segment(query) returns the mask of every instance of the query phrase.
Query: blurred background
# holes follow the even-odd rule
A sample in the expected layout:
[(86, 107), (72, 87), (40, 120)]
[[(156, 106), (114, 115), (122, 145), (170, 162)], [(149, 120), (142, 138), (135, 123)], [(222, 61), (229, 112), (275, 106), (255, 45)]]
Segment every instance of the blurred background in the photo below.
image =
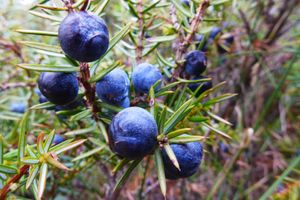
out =
[[(210, 44), (208, 52), (209, 66), (207, 75), (212, 78), (215, 84), (226, 80), (226, 86), (219, 90), (219, 95), (225, 93), (237, 93), (236, 97), (230, 99), (214, 107), (214, 112), (230, 122), (233, 126), (218, 127), (224, 132), (232, 136), (233, 140), (225, 140), (217, 137), (211, 138), (205, 144), (205, 157), (198, 174), (186, 180), (168, 182), (168, 199), (205, 199), (212, 195), (216, 199), (257, 199), (266, 193), (274, 199), (300, 199), (300, 168), (299, 164), (300, 150), (300, 11), (300, 0), (233, 0), (216, 10), (208, 10), (207, 15), (211, 17), (222, 18), (222, 21), (205, 22), (203, 27), (216, 26), (222, 29), (221, 35)], [(15, 66), (19, 63), (50, 62), (56, 62), (51, 56), (25, 47), (19, 42), (23, 40), (42, 41), (49, 44), (58, 43), (55, 39), (24, 35), (14, 32), (18, 28), (56, 31), (57, 26), (30, 14), (28, 11), (36, 0), (0, 0), (0, 133), (4, 134), (12, 131), (15, 123), (13, 117), (18, 117), (18, 113), (12, 116), (5, 113), (12, 108), (14, 103), (22, 103), (27, 107), (37, 102), (36, 96), (31, 103), (29, 100), (35, 86), (35, 79), (31, 77), (23, 70)], [(55, 188), (55, 193), (49, 192), (47, 199), (99, 199), (107, 186), (106, 176), (99, 171), (99, 165), (95, 165), (73, 176), (72, 180), (59, 182), (56, 187), (49, 184), (50, 189)], [(122, 1), (112, 0), (106, 9), (105, 18), (108, 24), (115, 22), (119, 24), (126, 23), (125, 19), (130, 19), (130, 15), (124, 10)], [(147, 199), (162, 199), (156, 179), (152, 174), (153, 170), (148, 170), (149, 175), (146, 181), (146, 189)], [(121, 194), (123, 199), (134, 199), (134, 194), (140, 183), (140, 176), (134, 176)], [(115, 54), (125, 62), (124, 48), (118, 47)], [(172, 48), (162, 46), (163, 55), (171, 55)], [(169, 17), (167, 12), (157, 11), (156, 16)], [(56, 177), (62, 177), (63, 173), (54, 171), (53, 182)], [(223, 42), (228, 36), (233, 37), (233, 41), (229, 44)], [(167, 26), (163, 26), (161, 31), (166, 34), (169, 30)], [(48, 115), (38, 119), (48, 121)], [(157, 33), (149, 31), (149, 38)], [(298, 165), (289, 167), (297, 161)], [(51, 1), (58, 4), (59, 1)]]

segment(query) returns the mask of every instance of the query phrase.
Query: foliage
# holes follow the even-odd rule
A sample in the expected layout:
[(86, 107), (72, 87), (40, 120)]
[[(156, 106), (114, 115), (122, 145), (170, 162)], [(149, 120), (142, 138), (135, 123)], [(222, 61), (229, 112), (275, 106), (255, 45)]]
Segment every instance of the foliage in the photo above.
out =
[[(274, 199), (299, 198), (299, 151), (299, 107), (299, 49), (295, 44), (299, 43), (297, 8), (299, 3), (295, 0), (290, 1), (284, 5), (279, 1), (213, 0), (191, 1), (189, 7), (177, 0), (166, 1), (98, 0), (91, 1), (85, 0), (68, 1), (52, 0), (39, 0), (25, 9), (19, 1), (4, 2), (0, 12), (4, 17), (0, 22), (0, 51), (1, 79), (0, 92), (0, 178), (1, 198), (9, 197), (38, 199), (73, 198), (80, 199), (84, 198), (95, 199), (140, 198), (159, 199), (164, 197), (177, 198), (178, 193), (182, 198), (195, 199), (201, 198), (238, 199), (266, 199), (272, 195)], [(154, 116), (159, 130), (157, 147), (153, 154), (137, 160), (121, 159), (109, 149), (108, 127), (114, 115), (123, 109), (103, 102), (95, 97), (94, 83), (116, 68), (123, 68), (130, 76), (133, 68), (141, 62), (148, 62), (158, 67), (163, 74), (162, 86), (157, 92), (153, 89), (159, 82), (150, 89), (149, 94), (139, 95), (131, 88), (131, 105), (145, 108)], [(110, 46), (102, 57), (91, 63), (80, 63), (65, 55), (59, 45), (57, 37), (58, 26), (70, 9), (91, 11), (105, 20), (110, 32)], [(49, 102), (39, 103), (35, 90), (39, 72), (76, 72), (81, 84), (79, 96), (84, 99), (84, 104), (72, 110), (51, 110), (55, 105)], [(175, 154), (170, 147), (170, 143), (186, 143), (200, 140), (205, 149), (205, 158), (198, 173), (187, 180), (166, 181), (160, 148), (165, 150), (175, 166), (179, 168)], [(209, 43), (206, 54), (209, 62), (208, 78), (195, 80), (183, 73), (184, 57), (188, 51), (202, 48)], [(199, 96), (188, 88), (188, 84), (208, 81), (212, 79), (215, 86)], [(25, 113), (11, 112), (10, 107), (12, 102), (25, 103), (27, 107)], [(210, 32), (216, 25), (223, 30), (215, 39), (210, 39)], [(226, 34), (234, 35), (234, 43), (228, 46), (225, 42)], [(62, 135), (66, 140), (58, 144), (54, 142), (55, 135)], [(196, 34), (204, 34), (204, 41), (193, 40)]]

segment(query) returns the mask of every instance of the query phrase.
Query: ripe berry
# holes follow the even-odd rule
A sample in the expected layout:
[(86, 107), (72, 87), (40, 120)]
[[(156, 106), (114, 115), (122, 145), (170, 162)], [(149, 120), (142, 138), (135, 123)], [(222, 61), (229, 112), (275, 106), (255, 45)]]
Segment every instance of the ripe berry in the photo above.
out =
[(43, 95), (39, 89), (40, 88), (35, 88), (35, 90), (34, 90), (37, 95), (38, 95), (39, 99), (39, 103), (43, 103), (48, 102), (48, 99)]
[(13, 103), (12, 105), (11, 103), (10, 110), (11, 112), (22, 113), (26, 112), (25, 111), (27, 106), (25, 105), (27, 104), (21, 103)]
[[(135, 67), (132, 74), (132, 81), (136, 92), (144, 93), (148, 93), (152, 85), (154, 85), (157, 81), (162, 79), (162, 75), (158, 68), (150, 64), (146, 63), (142, 63)], [(161, 85), (161, 83), (159, 83), (159, 85), (155, 88), (153, 89), (156, 91), (160, 89)]]
[(218, 52), (221, 54), (227, 53), (231, 48), (232, 45), (234, 41), (234, 37), (233, 35), (229, 33), (230, 34), (223, 34), (221, 37), (217, 46)]
[(210, 33), (210, 34), (209, 38), (213, 40), (214, 39), (215, 39), (218, 34), (221, 33), (222, 29), (221, 31), (221, 28), (217, 27), (213, 27)]
[(228, 145), (222, 142), (220, 142), (218, 143), (220, 151), (224, 153), (228, 153), (229, 152), (229, 148)]
[(119, 106), (125, 108), (131, 107), (130, 106), (130, 99), (131, 98), (127, 97), (121, 101), (118, 105)]
[(128, 107), (128, 99), (130, 87), (130, 81), (127, 75), (123, 70), (119, 69), (115, 69), (106, 75), (96, 83), (96, 92), (98, 97), (103, 101), (107, 103), (120, 106), (122, 105)]
[(109, 130), (109, 143), (111, 150), (120, 156), (125, 158), (134, 159), (141, 158), (148, 154), (152, 153), (157, 143), (156, 136), (157, 138), (158, 129), (157, 125), (153, 117), (149, 112), (144, 109), (137, 107), (131, 107), (123, 110), (116, 115), (113, 119), (110, 125)]
[(199, 50), (195, 50), (188, 53), (185, 58), (185, 72), (190, 75), (198, 76), (206, 70), (207, 64), (207, 59), (204, 52), (198, 51)]
[(162, 152), (162, 156), (165, 170), (164, 169), (165, 173), (167, 179), (174, 179), (185, 178), (191, 176), (196, 173), (200, 165), (202, 158), (202, 145), (198, 142), (190, 142), (192, 143), (180, 144), (172, 144), (170, 145), (176, 157), (180, 167), (180, 171), (176, 168), (170, 159), (164, 149)]
[[(191, 83), (188, 86), (194, 93), (199, 87), (201, 84), (201, 87), (197, 92), (195, 96), (197, 97), (201, 95), (204, 92), (212, 88), (213, 87), (212, 82), (213, 81), (209, 81), (205, 82)], [(198, 77), (193, 78), (193, 80), (196, 80), (208, 78), (204, 76), (200, 76)]]
[(43, 103), (48, 102), (48, 100), (45, 96), (41, 94), (40, 96), (39, 94), (39, 103)]
[(79, 61), (84, 62), (89, 62), (94, 61), (98, 59), (105, 53), (108, 48), (109, 44), (109, 35), (107, 27), (105, 23), (102, 19), (95, 15), (91, 13), (83, 11), (75, 12), (69, 13), (67, 17), (63, 20), (60, 26), (58, 35), (61, 47), (66, 54), (72, 58)]
[(204, 35), (202, 34), (195, 34), (194, 39), (196, 42), (200, 42), (204, 39)]
[(232, 34), (228, 33), (229, 34), (225, 34), (222, 36), (222, 40), (223, 39), (227, 42), (225, 43), (232, 44), (234, 41), (234, 36)]
[[(203, 34), (196, 34), (194, 37), (194, 41), (196, 41), (196, 49), (203, 51), (204, 52), (206, 52), (208, 49), (207, 41), (202, 41), (206, 39), (205, 38)], [(200, 45), (202, 44), (201, 49), (200, 49)]]
[(70, 73), (66, 73), (46, 72), (42, 72), (39, 77), (38, 82), (38, 86), (42, 94), (51, 102), (58, 105), (65, 105), (70, 103), (76, 99), (78, 93), (79, 87), (78, 83), (77, 78), (74, 74)]
[(73, 101), (68, 104), (64, 105), (59, 105), (55, 106), (55, 111), (67, 110), (71, 110), (83, 105), (83, 103), (82, 99), (78, 98), (80, 99), (77, 99)]
[(53, 140), (53, 144), (56, 145), (64, 141), (65, 139), (61, 136), (57, 134), (56, 133)]
[(180, 0), (182, 1), (180, 2), (188, 7), (190, 7), (190, 0)]

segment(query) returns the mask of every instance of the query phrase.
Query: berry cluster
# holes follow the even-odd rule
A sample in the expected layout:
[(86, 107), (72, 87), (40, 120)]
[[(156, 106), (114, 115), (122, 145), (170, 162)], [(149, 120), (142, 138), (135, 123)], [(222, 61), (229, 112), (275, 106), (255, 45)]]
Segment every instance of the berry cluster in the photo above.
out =
[(215, 40), (217, 44), (217, 50), (219, 54), (224, 54), (231, 50), (229, 49), (233, 46), (234, 40), (234, 36), (230, 33), (223, 33), (221, 28), (217, 27), (213, 27), (210, 32), (206, 40), (206, 36), (202, 34), (196, 34), (194, 38), (194, 39), (196, 43), (196, 48), (204, 52), (207, 52), (210, 46)]
[[(109, 127), (109, 145), (112, 151), (122, 158), (135, 159), (139, 159), (145, 156), (153, 153), (158, 146), (158, 126), (153, 116), (145, 109), (138, 107), (130, 107), (130, 78), (124, 70), (118, 68), (113, 70), (96, 82), (95, 91), (98, 98), (105, 103), (125, 108), (114, 116)], [(84, 11), (78, 12), (71, 12), (62, 22), (59, 28), (59, 39), (61, 47), (65, 54), (71, 58), (81, 62), (91, 62), (96, 60), (103, 56), (107, 50), (109, 45), (109, 35), (107, 26), (102, 19), (95, 15)], [(72, 109), (82, 105), (82, 100), (78, 97), (79, 87), (79, 82), (75, 73), (42, 72), (39, 77), (38, 82), (39, 91), (38, 92), (40, 104), (49, 101), (56, 105), (54, 110)], [(174, 153), (178, 160), (180, 170), (177, 169), (170, 160), (165, 151), (161, 149), (166, 177), (170, 179), (184, 178), (193, 175), (199, 167), (202, 157), (202, 145), (198, 142), (183, 144), (171, 144)], [(131, 75), (132, 84), (136, 94), (141, 95), (149, 93), (150, 88), (155, 85), (154, 91), (158, 91), (161, 87), (163, 75), (157, 67), (148, 63), (141, 63), (135, 67)], [(185, 72), (198, 80), (204, 78), (199, 75), (205, 71), (207, 64), (207, 59), (204, 52), (196, 50), (186, 54)], [(199, 84), (189, 84), (190, 90), (197, 91), (197, 95), (206, 90), (212, 87), (211, 82), (207, 82), (198, 90)], [(62, 138), (57, 134), (57, 143), (61, 142)]]

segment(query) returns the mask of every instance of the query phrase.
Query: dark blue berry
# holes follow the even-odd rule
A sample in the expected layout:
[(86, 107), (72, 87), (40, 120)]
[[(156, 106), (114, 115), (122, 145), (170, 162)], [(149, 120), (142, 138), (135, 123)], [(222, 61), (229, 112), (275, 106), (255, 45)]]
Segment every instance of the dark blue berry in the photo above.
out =
[(181, 2), (182, 4), (188, 6), (186, 7), (190, 7), (190, 0), (181, 0)]
[(131, 107), (130, 106), (130, 99), (131, 98), (127, 97), (121, 101), (118, 105), (119, 106), (125, 108)]
[(225, 43), (232, 44), (234, 41), (234, 36), (231, 34), (227, 34), (223, 36), (222, 35), (222, 39), (223, 39), (227, 42)]
[(83, 105), (83, 103), (82, 99), (79, 98), (75, 100), (68, 104), (64, 105), (59, 105), (55, 106), (55, 111), (67, 110), (71, 110)]
[(204, 39), (204, 35), (202, 34), (195, 34), (194, 39), (196, 42), (200, 42)]
[(165, 151), (166, 150), (162, 150), (162, 156), (165, 170), (165, 174), (167, 179), (173, 179), (186, 178), (191, 176), (196, 173), (199, 168), (202, 158), (202, 145), (198, 142), (190, 142), (192, 143), (182, 144), (172, 144), (170, 145), (176, 157), (180, 167), (180, 171), (176, 168), (170, 159)]
[(222, 151), (220, 152), (227, 153), (229, 152), (229, 148), (228, 145), (222, 142), (217, 143), (219, 144), (219, 149)]
[(231, 34), (226, 34), (222, 35), (221, 39), (218, 45), (217, 46), (218, 52), (221, 54), (227, 53), (228, 51), (228, 49), (230, 49), (234, 41), (234, 36)]
[[(206, 82), (190, 83), (188, 86), (194, 93), (199, 87), (201, 84), (201, 87), (197, 92), (195, 96), (197, 97), (201, 95), (204, 92), (212, 88), (213, 86), (212, 81), (206, 81)], [(204, 76), (198, 76), (200, 77), (196, 77), (191, 80), (198, 80), (208, 78)]]
[(65, 105), (70, 103), (75, 100), (78, 94), (79, 87), (77, 77), (74, 75), (76, 74), (68, 73), (46, 72), (42, 72), (39, 77), (38, 82), (38, 86), (42, 94), (51, 102), (58, 105)]
[(128, 105), (128, 99), (130, 87), (130, 81), (127, 75), (123, 70), (119, 69), (115, 69), (106, 75), (96, 83), (96, 92), (98, 97), (103, 101), (110, 104), (114, 105), (123, 106), (123, 107)]
[[(207, 41), (203, 41), (205, 40), (205, 36), (202, 34), (196, 34), (194, 37), (194, 41), (196, 41), (196, 49), (198, 50), (202, 50), (200, 51), (206, 52), (208, 49)], [(201, 47), (200, 49), (200, 45), (202, 45)]]
[(39, 97), (39, 103), (43, 103), (48, 102), (48, 100), (45, 96), (41, 94)]
[[(132, 74), (132, 81), (136, 92), (144, 93), (148, 93), (150, 89), (157, 81), (162, 80), (162, 75), (158, 68), (150, 64), (146, 63), (142, 63), (135, 67)], [(154, 88), (155, 91), (159, 90), (161, 86), (161, 83), (159, 83), (157, 87)]]
[(27, 106), (25, 105), (27, 104), (21, 103), (13, 103), (12, 105), (11, 103), (10, 110), (11, 112), (22, 113), (26, 112), (25, 111)]
[(55, 145), (56, 145), (63, 142), (65, 139), (61, 136), (57, 134), (54, 136), (53, 143)]
[(197, 50), (195, 50), (188, 53), (185, 58), (185, 72), (190, 75), (198, 76), (206, 70), (207, 64), (207, 59), (205, 53)]
[(222, 29), (221, 31), (221, 28), (217, 27), (213, 27), (210, 33), (210, 34), (209, 38), (213, 40), (214, 40), (219, 33), (221, 33)]
[(94, 61), (98, 59), (107, 51), (109, 44), (109, 35), (108, 30), (105, 23), (102, 19), (95, 15), (91, 13), (83, 11), (75, 12), (69, 13), (67, 17), (63, 20), (59, 28), (59, 38), (60, 44), (63, 50), (67, 55), (76, 60), (83, 62), (89, 62)]
[(153, 117), (149, 112), (144, 109), (137, 107), (131, 107), (123, 110), (116, 115), (113, 119), (110, 125), (109, 130), (109, 144), (112, 151), (122, 157), (132, 159), (136, 159), (144, 157), (148, 154), (152, 153), (157, 144), (157, 140), (156, 139), (158, 131), (157, 125)]

